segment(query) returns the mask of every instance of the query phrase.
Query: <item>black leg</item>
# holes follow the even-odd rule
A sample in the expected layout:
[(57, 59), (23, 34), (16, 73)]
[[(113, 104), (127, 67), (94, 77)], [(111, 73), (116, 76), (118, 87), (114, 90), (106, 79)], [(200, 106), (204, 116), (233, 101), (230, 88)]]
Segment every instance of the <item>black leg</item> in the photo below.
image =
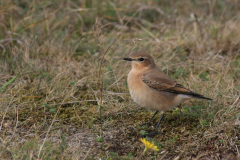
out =
[(148, 122), (141, 125), (139, 126), (149, 125), (151, 121), (159, 111), (156, 111), (153, 115)]
[(152, 137), (156, 134), (160, 134), (156, 132), (158, 131), (157, 130), (163, 117), (164, 117), (164, 114), (162, 114), (160, 118), (154, 131), (153, 132), (146, 135), (148, 137)]

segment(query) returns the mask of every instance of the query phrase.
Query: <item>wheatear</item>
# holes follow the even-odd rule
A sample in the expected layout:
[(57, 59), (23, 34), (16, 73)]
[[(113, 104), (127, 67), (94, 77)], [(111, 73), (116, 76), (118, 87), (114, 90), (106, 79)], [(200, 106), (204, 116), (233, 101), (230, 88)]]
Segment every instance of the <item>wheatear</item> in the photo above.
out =
[(155, 135), (162, 119), (166, 111), (179, 105), (183, 101), (187, 99), (194, 98), (198, 98), (203, 99), (212, 100), (194, 92), (175, 82), (167, 75), (162, 71), (156, 67), (154, 60), (150, 54), (143, 52), (137, 52), (131, 54), (129, 58), (124, 58), (124, 60), (131, 61), (132, 68), (128, 75), (127, 81), (130, 93), (132, 98), (137, 104), (150, 110), (156, 111), (147, 123), (142, 125), (148, 125), (157, 113), (161, 110), (161, 116), (154, 131), (146, 135), (150, 137)]

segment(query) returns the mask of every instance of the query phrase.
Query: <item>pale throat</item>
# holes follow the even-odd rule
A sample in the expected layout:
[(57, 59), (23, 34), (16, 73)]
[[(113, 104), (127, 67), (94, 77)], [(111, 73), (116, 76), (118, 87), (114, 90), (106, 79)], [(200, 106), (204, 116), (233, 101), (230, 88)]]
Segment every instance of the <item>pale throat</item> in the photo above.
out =
[(151, 65), (145, 65), (135, 64), (138, 62), (132, 62), (132, 66), (131, 64), (132, 68), (132, 70), (139, 71), (144, 71), (149, 70), (155, 68)]

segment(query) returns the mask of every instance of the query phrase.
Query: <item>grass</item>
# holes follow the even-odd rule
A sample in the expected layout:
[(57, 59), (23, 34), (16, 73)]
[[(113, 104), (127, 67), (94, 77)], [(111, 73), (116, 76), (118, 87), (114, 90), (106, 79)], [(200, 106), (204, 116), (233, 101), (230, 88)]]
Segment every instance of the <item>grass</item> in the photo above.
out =
[[(240, 34), (239, 3), (234, 1), (225, 1), (219, 0), (206, 2), (202, 1), (153, 1), (147, 0), (125, 1), (106, 0), (98, 1), (89, 0), (53, 1), (46, 0), (38, 1), (22, 0), (24, 1), (0, 1), (0, 8), (0, 96), (0, 159), (141, 159), (239, 159), (240, 134), (239, 125), (240, 112), (239, 108), (240, 70)], [(185, 101), (177, 109), (167, 112), (159, 129), (163, 134), (156, 136), (152, 141), (160, 148), (159, 152), (150, 151), (143, 155), (144, 146), (139, 140), (142, 134), (153, 130), (153, 127), (144, 128), (139, 126), (152, 116), (151, 112), (137, 106), (132, 100), (129, 94), (126, 81), (127, 75), (130, 69), (130, 64), (123, 61), (121, 58), (136, 50), (144, 50), (151, 54), (156, 60), (156, 64), (173, 79), (200, 94), (213, 99), (215, 101), (193, 100)], [(158, 121), (159, 115), (154, 118), (153, 123)]]

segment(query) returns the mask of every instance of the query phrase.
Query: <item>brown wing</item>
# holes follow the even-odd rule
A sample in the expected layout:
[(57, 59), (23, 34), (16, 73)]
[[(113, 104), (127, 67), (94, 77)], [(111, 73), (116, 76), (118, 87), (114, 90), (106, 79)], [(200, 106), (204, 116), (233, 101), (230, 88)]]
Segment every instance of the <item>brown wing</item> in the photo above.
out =
[(190, 90), (179, 84), (178, 84), (170, 79), (171, 78), (166, 79), (162, 78), (156, 74), (152, 73), (147, 73), (143, 75), (141, 79), (146, 85), (154, 89), (161, 91), (169, 92), (177, 94), (181, 94), (188, 95), (198, 98), (207, 99), (212, 100), (210, 99), (205, 97), (199, 94), (195, 93)]

